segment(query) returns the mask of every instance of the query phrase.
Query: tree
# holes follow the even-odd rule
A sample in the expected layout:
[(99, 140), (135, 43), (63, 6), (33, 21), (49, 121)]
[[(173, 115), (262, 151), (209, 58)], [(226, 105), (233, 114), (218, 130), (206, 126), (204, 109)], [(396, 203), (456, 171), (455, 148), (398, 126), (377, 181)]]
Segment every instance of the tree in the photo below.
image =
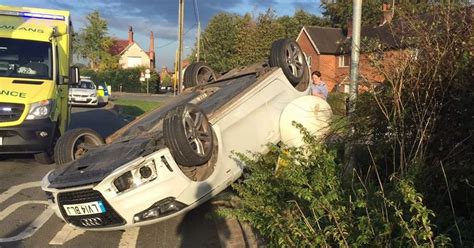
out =
[(237, 61), (236, 57), (238, 54), (236, 49), (237, 37), (240, 27), (241, 16), (234, 14), (226, 13), (222, 12), (212, 17), (202, 35), (202, 39), (201, 56), (202, 60), (207, 62), (215, 71), (226, 71), (232, 69), (237, 65)]
[[(342, 0), (335, 3), (322, 3), (321, 6), (324, 9), (323, 14), (325, 17), (329, 19), (333, 27), (347, 28), (348, 22), (352, 21), (353, 1), (351, 0)], [(362, 1), (362, 25), (378, 24), (381, 19), (381, 10), (384, 0), (374, 0), (370, 1)]]
[(78, 36), (77, 43), (77, 54), (80, 56), (89, 60), (89, 67), (95, 70), (106, 68), (115, 68), (118, 63), (118, 59), (114, 59), (109, 52), (109, 48), (112, 44), (112, 40), (108, 35), (108, 28), (107, 21), (101, 17), (99, 11), (95, 10), (87, 15), (87, 25), (81, 31)]
[(236, 49), (238, 54), (237, 61), (238, 64), (241, 65), (249, 64), (254, 61), (254, 55), (256, 51), (255, 50), (257, 47), (255, 43), (255, 35), (257, 27), (256, 22), (252, 19), (251, 15), (247, 13), (242, 19), (240, 25), (240, 29), (238, 33), (237, 38)]
[(256, 60), (255, 62), (269, 58), (271, 46), (274, 41), (280, 39), (284, 37), (284, 30), (282, 25), (277, 22), (275, 11), (269, 8), (265, 13), (260, 14), (257, 19), (257, 23), (256, 42), (255, 42), (257, 47), (255, 56)]
[(329, 26), (330, 22), (328, 18), (322, 18), (318, 16), (311, 14), (307, 12), (302, 9), (297, 9), (292, 17), (288, 16), (282, 16), (276, 20), (284, 27), (285, 33), (285, 37), (293, 39), (296, 39), (303, 26)]
[[(265, 60), (268, 58), (271, 46), (274, 41), (285, 37), (295, 39), (303, 26), (308, 25), (320, 25), (325, 26), (329, 25), (329, 21), (320, 17), (311, 14), (302, 10), (297, 10), (293, 16), (277, 17), (274, 10), (269, 9), (264, 12), (259, 14), (255, 17), (248, 13), (243, 16), (227, 13), (220, 13), (213, 17), (204, 31), (202, 35), (201, 50), (201, 58), (217, 71), (224, 72), (239, 66), (243, 66)], [(196, 47), (189, 58), (194, 62)]]
[(171, 78), (167, 73), (162, 80), (161, 84), (163, 85), (161, 86), (172, 86), (172, 82)]
[(239, 66), (243, 66), (261, 61), (264, 61), (268, 58), (272, 42), (285, 36), (283, 26), (276, 21), (275, 12), (271, 9), (269, 9), (265, 12), (260, 14), (255, 21), (248, 13), (242, 19), (240, 26), (240, 30), (237, 37), (237, 46), (236, 48), (238, 52), (237, 60)]

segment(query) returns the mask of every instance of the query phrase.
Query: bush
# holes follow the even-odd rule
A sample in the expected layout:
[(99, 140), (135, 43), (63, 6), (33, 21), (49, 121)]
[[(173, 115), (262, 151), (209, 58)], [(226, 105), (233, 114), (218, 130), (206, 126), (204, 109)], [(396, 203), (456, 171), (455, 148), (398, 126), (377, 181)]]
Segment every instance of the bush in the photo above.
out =
[[(472, 8), (450, 3), (431, 6), (430, 12), (435, 14), (413, 19), (412, 13), (398, 13), (398, 25), (394, 24), (392, 28), (394, 37), (400, 37), (398, 54), (387, 54), (383, 45), (377, 42), (364, 42), (364, 52), (371, 60), (371, 64), (378, 74), (386, 76), (382, 87), (371, 89), (359, 97), (352, 125), (355, 134), (351, 139), (352, 143), (367, 144), (372, 147), (372, 154), (377, 166), (381, 169), (382, 181), (388, 181), (394, 174), (403, 179), (407, 178), (411, 172), (415, 172), (413, 182), (417, 190), (425, 196), (428, 207), (436, 213), (437, 218), (433, 220), (439, 231), (448, 233), (456, 246), (472, 246), (474, 242), (472, 232), (474, 224), (474, 192), (472, 184), (474, 177), (473, 161), (474, 155), (473, 120), (474, 110), (471, 106), (474, 93), (474, 82), (472, 78), (472, 49), (473, 45), (472, 24)], [(367, 169), (371, 164), (364, 163), (356, 165), (359, 170)]]
[(348, 94), (341, 92), (333, 92), (328, 94), (327, 101), (329, 105), (330, 105), (334, 115), (339, 116), (339, 117), (346, 116), (346, 99), (348, 98)]
[[(335, 152), (328, 149), (317, 140), (306, 133), (306, 145), (301, 148), (293, 148), (270, 146), (271, 151), (268, 155), (256, 154), (247, 155), (237, 154), (238, 158), (246, 165), (245, 179), (241, 183), (233, 185), (241, 198), (237, 208), (222, 210), (222, 214), (234, 216), (253, 225), (266, 239), (270, 246), (287, 247), (313, 247), (330, 246), (357, 247), (374, 246), (379, 247), (392, 246), (397, 247), (446, 245), (450, 240), (444, 236), (434, 234), (431, 219), (434, 213), (424, 205), (423, 196), (415, 190), (412, 178), (400, 179), (394, 176), (391, 181), (382, 186), (380, 181), (364, 181), (365, 177), (354, 172), (351, 179), (345, 182), (342, 176), (342, 165), (335, 163)], [(378, 175), (377, 170), (373, 170), (374, 176)], [(281, 165), (275, 170), (275, 164)]]

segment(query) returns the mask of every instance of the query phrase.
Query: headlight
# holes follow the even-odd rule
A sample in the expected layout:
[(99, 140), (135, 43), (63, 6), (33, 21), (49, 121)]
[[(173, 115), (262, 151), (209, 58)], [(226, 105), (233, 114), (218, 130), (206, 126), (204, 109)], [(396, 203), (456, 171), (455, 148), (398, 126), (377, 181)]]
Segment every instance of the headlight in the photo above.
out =
[(157, 173), (155, 164), (154, 160), (150, 160), (142, 163), (131, 170), (126, 172), (113, 181), (113, 186), (117, 193), (123, 192), (140, 186), (153, 180), (157, 178)]
[(97, 95), (97, 93), (93, 93), (89, 96), (92, 97), (96, 97)]
[(29, 112), (26, 118), (27, 120), (40, 119), (44, 119), (49, 117), (51, 113), (54, 106), (54, 101), (50, 99), (48, 100), (44, 100), (37, 102), (31, 104)]

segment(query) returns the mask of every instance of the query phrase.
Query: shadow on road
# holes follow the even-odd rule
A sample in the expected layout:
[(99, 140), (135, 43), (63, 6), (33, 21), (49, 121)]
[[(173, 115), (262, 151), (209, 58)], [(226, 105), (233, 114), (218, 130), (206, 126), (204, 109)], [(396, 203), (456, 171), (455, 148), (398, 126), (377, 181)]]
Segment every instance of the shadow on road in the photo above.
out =
[(127, 122), (120, 117), (116, 112), (100, 108), (102, 109), (87, 109), (87, 111), (80, 111), (85, 109), (79, 109), (79, 112), (74, 111), (71, 115), (70, 129), (77, 128), (90, 128), (98, 132), (104, 138), (113, 133), (120, 128), (124, 126)]
[[(229, 233), (225, 230), (217, 230), (215, 219), (218, 217), (214, 215), (213, 206), (208, 202), (187, 213), (182, 221), (179, 225), (177, 231), (177, 235), (181, 237), (181, 242), (180, 247), (221, 247), (220, 240), (218, 234), (220, 232)], [(208, 193), (212, 188), (209, 184), (205, 183), (198, 188), (196, 193), (196, 197), (199, 198), (204, 194)]]

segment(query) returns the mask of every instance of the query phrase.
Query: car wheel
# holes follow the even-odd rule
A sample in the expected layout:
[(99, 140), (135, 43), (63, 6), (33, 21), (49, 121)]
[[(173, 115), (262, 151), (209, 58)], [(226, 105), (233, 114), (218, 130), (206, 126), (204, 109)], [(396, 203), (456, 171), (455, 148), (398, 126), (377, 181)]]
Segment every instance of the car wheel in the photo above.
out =
[(104, 140), (98, 133), (91, 129), (87, 128), (79, 128), (70, 130), (63, 134), (58, 140), (54, 149), (54, 159), (57, 165), (61, 165), (69, 162), (78, 159), (86, 153), (90, 148), (102, 145), (104, 144)]
[(309, 77), (305, 74), (308, 74), (308, 66), (305, 60), (305, 57), (299, 45), (295, 41), (288, 39), (281, 39), (272, 43), (272, 45), (269, 62), (271, 67), (280, 67), (287, 78), (294, 87), (305, 80), (309, 80)]
[(184, 75), (184, 79), (183, 84), (186, 88), (193, 87), (199, 85), (201, 85), (215, 81), (217, 78), (215, 72), (206, 63), (200, 62), (196, 62), (191, 64), (186, 68)]
[(175, 160), (179, 165), (187, 167), (201, 165), (209, 161), (213, 151), (214, 141), (212, 128), (204, 112), (195, 104), (184, 104), (186, 105), (181, 105), (168, 112), (163, 122), (164, 140)]

